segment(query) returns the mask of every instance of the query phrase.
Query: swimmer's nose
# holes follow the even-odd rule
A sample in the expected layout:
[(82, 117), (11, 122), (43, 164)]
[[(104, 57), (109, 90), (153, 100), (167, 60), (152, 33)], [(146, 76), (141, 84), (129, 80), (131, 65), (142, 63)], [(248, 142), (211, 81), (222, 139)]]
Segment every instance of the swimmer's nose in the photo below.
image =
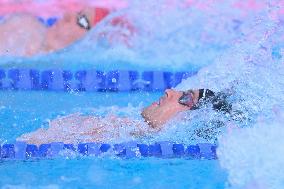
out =
[(166, 96), (169, 97), (170, 97), (174, 94), (174, 90), (172, 89), (166, 89), (165, 92)]

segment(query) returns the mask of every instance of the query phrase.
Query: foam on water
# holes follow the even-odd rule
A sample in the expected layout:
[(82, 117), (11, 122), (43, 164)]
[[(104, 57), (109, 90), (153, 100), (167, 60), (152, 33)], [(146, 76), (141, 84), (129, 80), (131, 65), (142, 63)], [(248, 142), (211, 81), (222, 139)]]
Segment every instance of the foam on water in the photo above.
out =
[[(283, 107), (284, 98), (283, 93), (284, 82), (283, 75), (284, 71), (282, 46), (283, 42), (283, 26), (281, 20), (272, 20), (268, 13), (263, 12), (255, 20), (252, 28), (247, 28), (242, 39), (235, 42), (232, 48), (224, 52), (214, 63), (207, 67), (202, 68), (197, 75), (183, 82), (177, 89), (184, 90), (190, 88), (209, 88), (215, 91), (221, 91), (229, 94), (229, 100), (233, 106), (233, 115), (241, 115), (242, 119), (237, 121), (233, 118), (229, 118), (225, 124), (230, 131), (224, 133), (218, 142), (219, 144), (218, 155), (221, 165), (229, 172), (229, 188), (274, 188), (278, 189), (283, 188), (284, 182), (284, 177), (282, 169), (284, 162), (282, 157), (284, 152), (282, 147), (284, 143), (283, 138)], [(208, 122), (213, 117), (208, 117), (208, 113), (198, 115)], [(238, 129), (229, 129), (233, 126)]]
[(252, 128), (233, 129), (221, 137), (218, 150), (218, 155), (221, 166), (227, 170), (229, 174), (229, 183), (231, 184), (231, 188), (264, 189), (279, 189), (283, 188), (284, 180), (283, 168), (284, 164), (283, 156), (284, 154), (284, 150), (283, 146), (284, 142), (283, 135), (284, 137), (283, 117), (284, 113), (282, 108), (282, 111), (276, 110), (277, 111), (274, 115), (274, 119), (266, 119), (262, 116)]
[[(184, 122), (174, 120), (170, 128), (165, 131), (160, 137), (168, 139), (174, 139), (185, 142), (189, 142), (193, 139), (194, 142), (201, 142), (205, 141), (216, 142), (215, 136), (225, 131), (225, 126), (228, 122), (232, 122), (239, 127), (248, 127), (253, 125), (260, 114), (271, 118), (271, 110), (274, 104), (280, 104), (284, 101), (283, 90), (284, 83), (283, 76), (282, 54), (277, 58), (273, 57), (275, 47), (282, 43), (280, 39), (283, 39), (283, 31), (281, 23), (275, 21), (270, 19), (266, 11), (265, 10), (251, 21), (251, 29), (247, 28), (243, 31), (243, 37), (233, 42), (231, 48), (225, 51), (223, 55), (217, 58), (214, 63), (201, 69), (198, 74), (182, 82), (176, 89), (181, 90), (208, 88), (216, 92), (224, 93), (227, 97), (227, 101), (232, 104), (232, 111), (230, 115), (213, 111), (210, 105), (195, 111), (183, 113), (181, 117)], [(209, 128), (215, 128), (211, 136), (198, 134), (208, 130)]]

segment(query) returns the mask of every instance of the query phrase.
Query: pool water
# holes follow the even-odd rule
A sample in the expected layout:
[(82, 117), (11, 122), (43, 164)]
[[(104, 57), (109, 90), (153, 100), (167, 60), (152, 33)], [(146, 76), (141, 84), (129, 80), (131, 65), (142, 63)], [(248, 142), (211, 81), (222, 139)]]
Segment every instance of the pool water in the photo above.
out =
[(83, 158), (30, 161), (5, 161), (0, 163), (0, 185), (3, 188), (46, 188), (50, 189), (57, 188), (118, 188), (116, 189), (137, 188), (170, 189), (175, 188), (184, 189), (182, 188), (199, 189), (218, 189), (225, 188), (227, 176), (225, 171), (220, 168), (218, 161), (212, 160), (197, 160), (175, 159), (160, 159), (156, 158), (134, 159), (120, 159), (104, 157), (102, 158), (87, 158)]

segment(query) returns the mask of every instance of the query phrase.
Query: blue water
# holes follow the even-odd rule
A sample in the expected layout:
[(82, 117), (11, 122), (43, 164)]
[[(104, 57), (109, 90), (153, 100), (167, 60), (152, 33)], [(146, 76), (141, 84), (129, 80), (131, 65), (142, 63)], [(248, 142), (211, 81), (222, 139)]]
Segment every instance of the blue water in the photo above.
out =
[(4, 188), (81, 188), (115, 188), (119, 189), (130, 188), (139, 188), (170, 189), (175, 188), (184, 189), (188, 188), (195, 189), (218, 189), (225, 188), (225, 183), (227, 176), (224, 170), (221, 169), (217, 161), (210, 160), (204, 161), (177, 159), (157, 159), (153, 158), (126, 160), (107, 158), (81, 158), (77, 159), (71, 159), (67, 160), (63, 159), (20, 162), (0, 162), (0, 176), (1, 174), (0, 185)]

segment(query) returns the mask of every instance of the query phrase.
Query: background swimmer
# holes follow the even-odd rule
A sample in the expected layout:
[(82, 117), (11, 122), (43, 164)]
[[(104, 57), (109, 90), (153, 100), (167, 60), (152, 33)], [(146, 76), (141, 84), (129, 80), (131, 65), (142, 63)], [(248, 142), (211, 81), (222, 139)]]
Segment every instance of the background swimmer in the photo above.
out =
[(72, 11), (66, 12), (52, 25), (48, 27), (41, 23), (38, 17), (30, 14), (21, 13), (8, 15), (2, 18), (0, 26), (0, 55), (17, 56), (31, 56), (39, 54), (52, 52), (66, 47), (70, 45), (83, 37), (89, 31), (79, 24), (82, 23), (82, 19), (78, 19), (80, 15), (84, 15), (85, 18), (88, 22), (88, 27), (89, 29), (93, 27), (101, 21), (105, 17), (109, 14), (109, 10), (104, 8), (90, 8), (86, 7), (78, 12)]
[(185, 92), (168, 89), (160, 99), (144, 109), (141, 114), (144, 120), (138, 120), (113, 116), (104, 117), (84, 116), (78, 114), (74, 114), (51, 121), (48, 129), (41, 128), (34, 132), (25, 134), (21, 136), (16, 140), (20, 141), (24, 141), (28, 143), (38, 144), (62, 141), (66, 143), (89, 142), (101, 142), (117, 140), (122, 135), (130, 137), (137, 137), (144, 136), (151, 133), (155, 133), (163, 129), (166, 123), (173, 118), (180, 112), (197, 109), (203, 105), (203, 104), (212, 103), (213, 109), (226, 113), (230, 113), (231, 107), (224, 99), (220, 99), (213, 91), (207, 89), (189, 90)]

